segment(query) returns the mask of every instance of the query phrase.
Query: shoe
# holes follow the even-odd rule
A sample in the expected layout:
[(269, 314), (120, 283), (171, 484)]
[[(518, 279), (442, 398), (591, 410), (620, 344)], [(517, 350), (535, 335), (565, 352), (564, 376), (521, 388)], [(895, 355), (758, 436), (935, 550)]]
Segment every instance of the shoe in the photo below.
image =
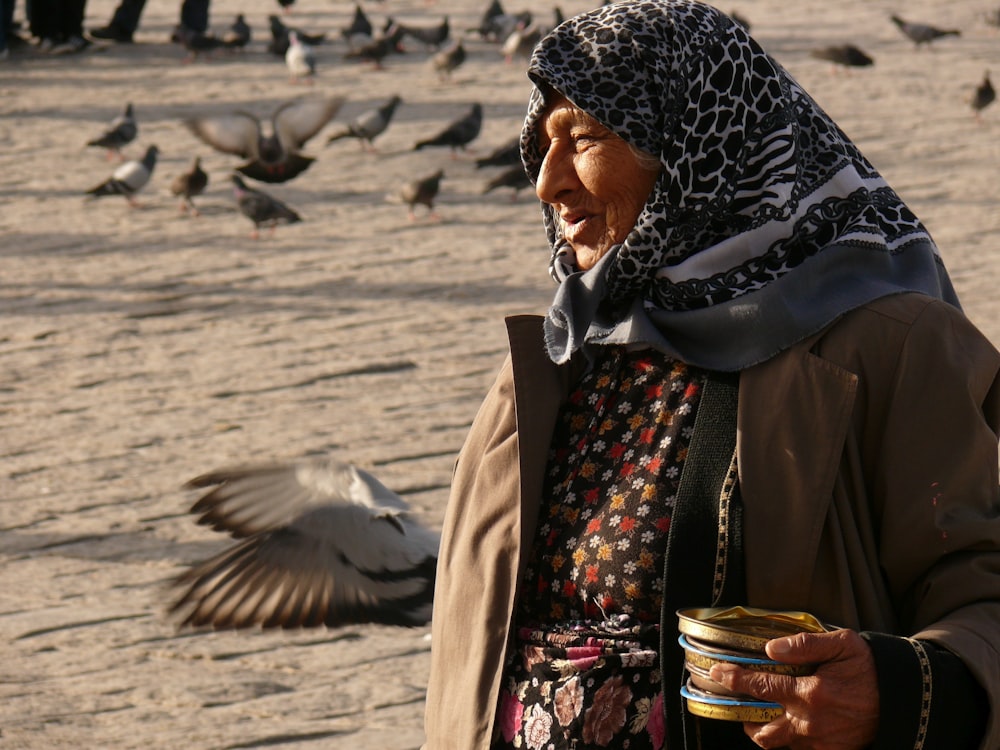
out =
[(66, 41), (55, 46), (50, 50), (51, 54), (73, 54), (81, 52), (91, 45), (91, 42), (78, 35), (73, 35)]
[(36, 45), (36, 49), (41, 52), (45, 52), (46, 53), (53, 49), (55, 43), (53, 39), (49, 38), (42, 38), (37, 41)]
[(112, 24), (106, 26), (93, 29), (88, 32), (89, 36), (94, 39), (106, 41), (113, 41), (123, 43), (132, 43), (132, 33)]

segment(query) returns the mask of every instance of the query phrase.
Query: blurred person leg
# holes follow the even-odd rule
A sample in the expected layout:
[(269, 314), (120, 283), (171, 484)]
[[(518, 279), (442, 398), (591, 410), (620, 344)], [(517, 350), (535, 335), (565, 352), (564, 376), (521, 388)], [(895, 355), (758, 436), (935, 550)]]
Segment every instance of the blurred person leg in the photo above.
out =
[(90, 36), (96, 39), (128, 43), (132, 41), (133, 35), (138, 27), (142, 12), (145, 4), (145, 0), (121, 0), (110, 21), (106, 26), (93, 29), (89, 32)]

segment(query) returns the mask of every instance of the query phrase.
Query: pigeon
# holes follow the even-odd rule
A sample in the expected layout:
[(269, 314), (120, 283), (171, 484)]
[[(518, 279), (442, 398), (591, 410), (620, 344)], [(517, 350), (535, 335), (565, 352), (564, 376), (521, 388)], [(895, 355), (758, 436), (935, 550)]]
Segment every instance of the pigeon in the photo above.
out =
[(393, 25), (398, 26), (404, 37), (410, 37), (417, 40), (426, 47), (433, 49), (439, 49), (443, 43), (447, 41), (450, 35), (449, 19), (446, 15), (439, 24), (428, 27), (410, 25), (396, 22), (392, 18), (386, 20), (386, 31)]
[(469, 111), (454, 121), (439, 133), (429, 138), (419, 141), (414, 145), (413, 150), (420, 150), (426, 147), (449, 147), (454, 155), (458, 149), (465, 150), (466, 146), (480, 134), (483, 118), (483, 110), (481, 104), (475, 102)]
[(530, 11), (525, 11), (515, 14), (506, 14), (498, 0), (494, 0), (484, 13), (478, 27), (470, 30), (479, 34), (481, 38), (487, 41), (502, 42), (520, 25), (526, 27), (531, 23), (533, 17)]
[(874, 59), (857, 47), (851, 44), (835, 45), (814, 49), (810, 53), (814, 58), (828, 61), (836, 65), (847, 67), (862, 67), (874, 65)]
[(125, 197), (131, 207), (135, 207), (139, 205), (134, 197), (149, 182), (157, 161), (158, 149), (156, 145), (151, 145), (147, 149), (142, 159), (129, 161), (124, 163), (117, 167), (108, 179), (87, 191), (87, 195), (95, 198), (112, 195), (121, 195)]
[(431, 61), (433, 67), (442, 81), (450, 79), (451, 73), (464, 63), (467, 57), (466, 50), (460, 41), (438, 52), (433, 56)]
[(343, 58), (349, 60), (358, 60), (372, 63), (377, 70), (384, 67), (382, 61), (392, 52), (403, 53), (404, 51), (401, 45), (402, 31), (398, 26), (393, 26), (386, 33), (344, 53)]
[(122, 114), (113, 119), (109, 125), (101, 135), (87, 142), (87, 146), (103, 148), (107, 150), (107, 155), (109, 159), (116, 155), (120, 160), (124, 158), (120, 150), (135, 139), (138, 133), (138, 126), (134, 115), (133, 104), (127, 103)]
[(512, 139), (498, 147), (492, 152), (484, 157), (477, 159), (475, 163), (477, 169), (489, 166), (521, 166), (520, 143), (520, 137), (515, 135)]
[(248, 45), (252, 38), (252, 31), (250, 26), (246, 22), (243, 14), (238, 14), (234, 21), (224, 35), (222, 40), (224, 46), (230, 49), (243, 49)]
[(328, 144), (341, 139), (351, 137), (359, 139), (364, 150), (375, 151), (373, 141), (386, 130), (402, 100), (398, 95), (394, 95), (380, 106), (362, 113), (338, 130), (332, 133), (327, 140)]
[(213, 35), (193, 30), (183, 25), (178, 25), (174, 30), (171, 36), (171, 40), (180, 44), (188, 51), (188, 55), (183, 62), (192, 62), (198, 59), (200, 54), (210, 58), (211, 52), (223, 45), (223, 41)]
[(411, 221), (416, 220), (415, 207), (418, 203), (427, 207), (432, 218), (438, 218), (434, 208), (434, 201), (440, 190), (440, 183), (445, 173), (440, 169), (435, 172), (407, 183), (401, 189), (399, 195), (408, 207), (408, 216)]
[(236, 539), (230, 547), (190, 568), (172, 581), (173, 600), (167, 612), (179, 628), (210, 629), (333, 627), (366, 623), (412, 627), (430, 623), (440, 535), (414, 520), (407, 503), (367, 471), (332, 459), (313, 459), (290, 463), (223, 469), (194, 478), (185, 485), (188, 489), (207, 490), (190, 509), (199, 522)]
[(341, 30), (342, 37), (352, 47), (360, 41), (358, 40), (370, 41), (374, 35), (374, 28), (360, 5), (356, 4), (354, 13), (350, 25)]
[(290, 45), (289, 34), (294, 31), (304, 44), (314, 47), (322, 44), (325, 38), (325, 34), (308, 34), (297, 28), (285, 25), (277, 15), (269, 15), (268, 18), (272, 37), (268, 45), (268, 51), (277, 56), (284, 57)]
[(996, 92), (990, 79), (988, 70), (984, 75), (983, 79), (978, 85), (975, 90), (971, 101), (971, 105), (974, 111), (977, 120), (981, 119), (981, 112), (996, 100)]
[(195, 157), (190, 168), (176, 177), (171, 184), (170, 189), (173, 195), (178, 196), (182, 199), (181, 210), (185, 213), (189, 212), (196, 217), (199, 213), (193, 202), (193, 197), (201, 194), (208, 185), (208, 175), (201, 167), (200, 157)]
[(957, 29), (941, 29), (927, 24), (910, 22), (906, 21), (897, 15), (891, 15), (890, 17), (894, 24), (918, 47), (923, 44), (928, 44), (937, 39), (947, 36), (958, 36), (962, 33)]
[(279, 223), (293, 224), (302, 220), (299, 214), (282, 202), (262, 191), (248, 187), (239, 175), (233, 174), (231, 178), (234, 185), (234, 192), (240, 212), (254, 223), (254, 229), (251, 236), (256, 240), (259, 236), (259, 230), (262, 225), (269, 225), (273, 233)]
[(501, 51), (505, 60), (509, 64), (513, 62), (515, 58), (526, 60), (530, 57), (532, 51), (542, 37), (544, 31), (538, 26), (533, 24), (525, 26), (519, 24), (507, 37), (501, 45)]
[(523, 189), (531, 187), (531, 183), (522, 165), (518, 164), (507, 168), (487, 182), (482, 194), (487, 194), (498, 188), (507, 187), (512, 188), (514, 192), (511, 197), (512, 201), (517, 199), (519, 192)]
[(304, 79), (311, 82), (316, 72), (316, 55), (313, 47), (302, 42), (296, 31), (289, 31), (289, 46), (285, 56), (285, 61), (292, 80), (296, 81)]
[(300, 149), (334, 117), (344, 102), (344, 97), (306, 98), (288, 101), (279, 106), (272, 115), (270, 133), (265, 133), (260, 120), (252, 114), (240, 111), (224, 115), (191, 118), (183, 122), (191, 132), (208, 145), (221, 152), (236, 155), (249, 160), (236, 168), (238, 172), (262, 182), (279, 183), (293, 179), (310, 167), (315, 158), (300, 154)]

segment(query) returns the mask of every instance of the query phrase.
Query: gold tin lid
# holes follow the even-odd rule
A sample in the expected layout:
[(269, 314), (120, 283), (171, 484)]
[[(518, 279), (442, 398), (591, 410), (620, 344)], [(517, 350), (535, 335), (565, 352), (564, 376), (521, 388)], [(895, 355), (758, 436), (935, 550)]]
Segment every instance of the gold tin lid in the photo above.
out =
[(828, 632), (828, 628), (811, 614), (804, 612), (770, 610), (737, 606), (726, 608), (702, 608), (678, 610), (678, 630), (690, 638), (716, 647), (721, 646), (744, 651), (762, 653), (768, 640), (803, 632)]
[(723, 696), (701, 690), (689, 683), (681, 688), (680, 693), (685, 698), (688, 711), (694, 715), (706, 718), (730, 721), (760, 723), (767, 723), (783, 716), (784, 710), (780, 704), (762, 701)]

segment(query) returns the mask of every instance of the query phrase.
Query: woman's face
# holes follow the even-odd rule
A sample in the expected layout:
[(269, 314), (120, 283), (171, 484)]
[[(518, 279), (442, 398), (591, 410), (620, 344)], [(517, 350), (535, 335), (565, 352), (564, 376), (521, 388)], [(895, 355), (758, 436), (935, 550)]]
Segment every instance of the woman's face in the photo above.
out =
[(558, 94), (542, 115), (539, 125), (539, 145), (544, 157), (536, 183), (536, 193), (541, 200), (551, 206), (558, 216), (560, 232), (575, 252), (577, 267), (588, 271), (613, 246), (624, 241), (633, 227), (655, 183), (660, 168), (645, 167), (625, 141)]

